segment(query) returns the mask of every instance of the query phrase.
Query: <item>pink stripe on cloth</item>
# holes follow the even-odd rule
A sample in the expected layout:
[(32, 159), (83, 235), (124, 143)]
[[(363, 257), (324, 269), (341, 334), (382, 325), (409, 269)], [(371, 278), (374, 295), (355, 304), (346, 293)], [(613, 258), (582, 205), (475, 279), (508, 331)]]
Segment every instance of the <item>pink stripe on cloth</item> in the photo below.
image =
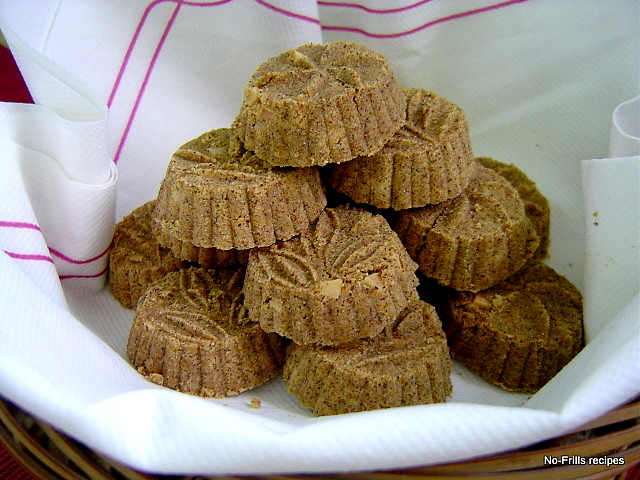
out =
[(531, 0), (511, 0), (487, 6), (450, 15), (431, 21), (409, 30), (394, 33), (384, 34), (378, 34), (369, 32), (359, 28), (340, 26), (322, 25), (322, 30), (337, 31), (342, 31), (360, 34), (370, 38), (386, 39), (402, 37), (410, 35), (426, 29), (435, 25), (491, 11), (517, 4), (526, 2)]
[[(13, 258), (23, 260), (30, 260), (45, 261), (53, 263), (52, 258), (48, 256), (39, 254), (28, 254), (3, 250), (6, 254)], [(0, 221), (0, 227), (20, 229), (28, 229), (37, 231), (42, 232), (39, 226), (30, 222), (12, 221)]]
[(268, 3), (263, 0), (253, 0), (257, 3), (271, 10), (289, 17), (301, 20), (319, 25), (320, 21), (317, 19), (299, 14), (285, 10)]
[[(7, 251), (3, 250), (9, 257), (19, 260), (32, 261), (43, 261), (55, 264), (52, 258), (45, 255), (35, 254), (26, 254)], [(97, 278), (106, 274), (108, 270), (108, 266), (97, 273), (93, 274), (72, 274), (60, 275), (58, 276), (60, 280), (65, 280), (75, 278)], [(75, 263), (87, 263), (96, 259), (94, 259), (84, 262), (72, 262)]]
[(194, 6), (217, 6), (232, 2), (234, 0), (222, 0), (211, 2), (200, 3), (191, 1), (171, 0), (155, 0), (146, 7), (138, 24), (135, 30), (124, 57), (119, 70), (114, 84), (107, 102), (107, 106), (111, 106), (121, 82), (135, 46), (150, 13), (156, 5), (163, 3), (171, 2)]
[[(235, 0), (222, 0), (210, 2), (200, 2), (184, 0), (156, 0), (147, 5), (133, 35), (123, 59), (107, 102), (107, 106), (111, 108), (134, 49), (149, 15), (153, 8), (160, 4), (170, 2), (177, 4), (164, 30), (148, 66), (141, 86), (137, 93), (135, 101), (114, 156), (114, 163), (117, 164), (119, 160), (150, 78), (167, 37), (182, 5), (198, 7), (214, 7), (233, 2)], [(253, 0), (258, 4), (288, 17), (313, 23), (320, 25), (319, 20), (292, 12), (275, 6), (263, 0)]]
[(84, 260), (77, 260), (67, 256), (59, 251), (49, 247), (49, 251), (55, 256), (60, 259), (72, 264), (78, 264), (76, 265), (87, 264), (99, 260), (109, 253), (111, 246), (109, 246), (106, 250), (99, 254), (91, 258)]
[[(69, 263), (78, 265), (90, 263), (100, 259), (109, 253), (111, 246), (110, 246), (99, 254), (91, 258), (79, 260), (71, 257), (53, 248), (49, 247), (48, 248), (51, 253), (58, 258)], [(27, 222), (11, 221), (0, 221), (0, 227), (23, 229), (29, 229), (41, 232), (41, 229), (38, 225)], [(15, 258), (33, 260), (40, 260), (53, 261), (50, 257), (42, 255), (23, 254), (21, 253), (4, 251), (9, 255)]]
[[(135, 117), (141, 102), (142, 97), (148, 84), (150, 77), (163, 46), (180, 9), (184, 2), (178, 0), (175, 8), (164, 30), (152, 57), (144, 77), (143, 82), (138, 92), (131, 112), (128, 119), (116, 152), (114, 158), (114, 164), (118, 163), (122, 150), (126, 141)], [(158, 0), (151, 4), (145, 12), (145, 15), (155, 5), (167, 0)], [(143, 19), (136, 30), (136, 34), (138, 34), (146, 17), (143, 14)]]
[(4, 250), (4, 252), (12, 258), (23, 260), (48, 261), (47, 262), (53, 263), (53, 259), (47, 256), (38, 254), (25, 254), (21, 253), (11, 252)]
[(108, 270), (108, 267), (106, 267), (100, 272), (95, 274), (87, 275), (61, 275), (59, 276), (60, 280), (65, 280), (75, 278), (97, 278), (102, 276), (106, 274)]
[(38, 225), (27, 222), (5, 221), (0, 221), (0, 227), (17, 228), (22, 228), (31, 229), (39, 231), (41, 231), (40, 227)]
[(427, 3), (428, 3), (434, 0), (423, 0), (413, 4), (401, 7), (394, 8), (388, 9), (376, 9), (368, 7), (359, 4), (353, 3), (339, 2), (317, 1), (318, 5), (328, 7), (350, 8), (359, 9), (365, 11), (369, 13), (378, 14), (385, 14), (396, 13), (413, 9)]

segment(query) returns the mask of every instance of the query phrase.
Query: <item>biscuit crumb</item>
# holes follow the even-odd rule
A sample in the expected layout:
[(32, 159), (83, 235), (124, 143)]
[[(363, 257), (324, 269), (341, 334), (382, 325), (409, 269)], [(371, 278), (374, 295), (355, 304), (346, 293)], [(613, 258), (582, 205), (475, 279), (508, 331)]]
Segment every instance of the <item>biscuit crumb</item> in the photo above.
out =
[(261, 408), (261, 401), (260, 399), (256, 397), (252, 397), (250, 401), (250, 408), (256, 409)]
[(471, 302), (471, 306), (476, 307), (482, 310), (490, 309), (492, 307), (492, 303), (490, 299), (484, 296), (480, 295), (476, 295), (472, 303)]
[(259, 98), (260, 92), (258, 87), (249, 87), (245, 92), (245, 100), (246, 104), (250, 106), (253, 105), (259, 101)]
[(339, 298), (340, 296), (342, 284), (342, 279), (334, 279), (332, 280), (328, 280), (323, 282), (320, 286), (320, 293), (325, 296), (335, 299)]
[(362, 283), (367, 287), (372, 288), (376, 288), (380, 289), (384, 288), (383, 282), (381, 277), (379, 273), (376, 272), (369, 275), (362, 280)]

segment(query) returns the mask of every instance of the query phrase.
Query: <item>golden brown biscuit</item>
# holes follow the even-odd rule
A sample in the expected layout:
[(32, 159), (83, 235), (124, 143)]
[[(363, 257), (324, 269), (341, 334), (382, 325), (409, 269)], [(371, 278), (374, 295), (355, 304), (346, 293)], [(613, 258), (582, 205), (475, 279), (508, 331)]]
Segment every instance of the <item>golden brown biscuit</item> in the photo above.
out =
[(245, 284), (245, 302), (251, 318), (259, 323), (265, 331), (276, 332), (301, 344), (313, 343), (334, 345), (352, 341), (359, 338), (374, 336), (395, 319), (411, 300), (417, 298), (416, 264), (410, 259), (397, 236), (382, 217), (356, 208), (339, 207), (326, 209), (315, 224), (304, 234), (263, 249), (253, 249), (250, 253)]
[(276, 335), (263, 332), (256, 323), (249, 320), (241, 292), (244, 269), (214, 269), (188, 268), (169, 274), (148, 288), (139, 301), (128, 341), (127, 352), (130, 361), (139, 372), (153, 382), (182, 392), (205, 397), (222, 397), (236, 394), (257, 386), (279, 373), (284, 357), (282, 339)]
[(511, 391), (534, 392), (542, 387), (580, 351), (583, 345), (583, 311), (581, 293), (568, 280), (543, 263), (537, 262), (495, 286), (477, 293), (463, 292), (453, 294), (446, 302), (443, 311), (443, 322), (453, 356), (487, 381)]
[(161, 246), (151, 231), (150, 219), (155, 201), (150, 201), (138, 207), (116, 224), (114, 234), (112, 246), (109, 255), (109, 289), (112, 294), (125, 308), (133, 309), (142, 293), (149, 284), (163, 277), (168, 273), (186, 267), (187, 263), (179, 259), (168, 249)]
[(325, 44), (306, 44), (273, 57), (259, 66), (248, 82), (240, 112), (234, 122), (240, 142), (259, 157), (276, 166), (309, 166), (344, 162), (358, 155), (369, 155), (380, 149), (400, 126), (404, 116), (404, 96), (386, 59), (381, 55), (360, 44), (339, 41)]
[(196, 247), (243, 250), (273, 244), (277, 240), (287, 239), (303, 231), (320, 215), (326, 204), (326, 198), (317, 168), (273, 168), (249, 152), (230, 149), (230, 138), (233, 133), (232, 129), (220, 128), (206, 133), (182, 146), (172, 157), (161, 185), (152, 218), (152, 226), (159, 239), (171, 245), (175, 242), (183, 242)]
[(540, 240), (539, 246), (534, 255), (533, 259), (542, 259), (547, 257), (549, 244), (550, 214), (550, 209), (548, 201), (544, 195), (540, 192), (535, 182), (530, 179), (525, 173), (513, 164), (507, 164), (488, 157), (478, 157), (476, 160), (482, 165), (495, 171), (506, 178), (517, 190), (525, 205), (525, 212), (535, 228)]
[(530, 221), (525, 214), (523, 202), (513, 186), (502, 176), (490, 169), (477, 164), (476, 173), (463, 193), (454, 199), (431, 206), (401, 211), (394, 226), (411, 257), (418, 263), (420, 271), (426, 276), (456, 290), (477, 291), (488, 288), (516, 272), (531, 258), (539, 243), (538, 237)]
[(396, 321), (377, 336), (342, 347), (291, 344), (288, 349), (283, 374), (289, 392), (298, 398), (303, 405), (312, 409), (316, 415), (329, 415), (385, 408), (442, 402), (451, 394), (451, 360), (445, 336), (434, 308), (425, 302), (416, 299), (401, 313)]
[(347, 195), (356, 202), (372, 205), (379, 208), (401, 210), (439, 203), (459, 195), (468, 184), (475, 167), (466, 119), (461, 108), (444, 98), (423, 89), (405, 89), (406, 101), (406, 118), (403, 125), (379, 152), (367, 157), (363, 156), (342, 164), (329, 166), (328, 184), (337, 191)]

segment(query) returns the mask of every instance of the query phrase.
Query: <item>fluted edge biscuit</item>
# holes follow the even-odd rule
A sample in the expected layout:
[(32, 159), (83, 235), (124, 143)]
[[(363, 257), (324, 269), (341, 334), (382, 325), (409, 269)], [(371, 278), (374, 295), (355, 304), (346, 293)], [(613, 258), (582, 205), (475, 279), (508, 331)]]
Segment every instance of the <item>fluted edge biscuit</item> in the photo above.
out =
[(534, 226), (539, 237), (539, 246), (534, 254), (533, 259), (541, 260), (547, 257), (550, 240), (550, 209), (548, 200), (540, 191), (535, 182), (528, 177), (523, 171), (513, 164), (508, 164), (489, 157), (479, 157), (475, 159), (482, 165), (494, 170), (508, 180), (515, 188), (523, 200), (525, 207), (525, 212)]
[(205, 248), (244, 250), (273, 244), (277, 240), (287, 239), (303, 231), (320, 215), (326, 204), (326, 198), (317, 168), (272, 168), (246, 150), (237, 151), (229, 144), (233, 129), (221, 128), (206, 133), (184, 145), (173, 155), (161, 184), (152, 217), (152, 228), (158, 238)]
[(259, 66), (248, 82), (240, 111), (233, 123), (239, 140), (246, 148), (273, 165), (298, 167), (344, 162), (358, 155), (369, 155), (379, 150), (400, 126), (404, 116), (403, 94), (385, 57), (363, 45), (339, 41), (325, 44), (306, 44), (284, 52), (268, 60)]
[(394, 227), (412, 259), (416, 261), (424, 275), (456, 290), (477, 291), (489, 288), (519, 270), (533, 255), (539, 243), (536, 231), (525, 214), (523, 202), (514, 187), (502, 176), (490, 169), (477, 165), (475, 174), (467, 188), (456, 198), (436, 205), (400, 211)]
[(253, 249), (250, 253), (245, 284), (246, 304), (251, 318), (259, 323), (265, 331), (276, 332), (301, 344), (312, 343), (334, 345), (377, 334), (396, 317), (409, 302), (417, 297), (416, 265), (409, 257), (397, 236), (381, 216), (353, 208), (338, 207), (326, 209), (315, 224), (304, 234), (263, 249)]
[(406, 96), (406, 118), (403, 125), (380, 151), (370, 156), (360, 156), (349, 162), (329, 166), (328, 184), (337, 191), (346, 194), (354, 201), (385, 209), (401, 210), (439, 203), (459, 195), (468, 184), (475, 168), (466, 118), (461, 108), (448, 100), (422, 89), (403, 89)]
[(454, 293), (445, 303), (442, 316), (452, 355), (485, 380), (507, 390), (532, 393), (540, 389), (570, 361), (583, 347), (583, 310), (581, 294), (576, 287), (550, 267), (540, 262), (536, 262), (492, 288), (476, 293), (464, 292)]
[(316, 415), (330, 415), (393, 407), (444, 402), (453, 390), (450, 377), (452, 363), (444, 334), (435, 309), (425, 302), (417, 300), (410, 303), (393, 324), (387, 327), (377, 336), (343, 347), (333, 347), (291, 344), (288, 348), (283, 374), (289, 392), (298, 398), (303, 405), (312, 409)]
[(116, 224), (111, 249), (109, 253), (109, 289), (114, 298), (120, 302), (123, 307), (130, 309), (134, 308), (140, 296), (149, 284), (164, 277), (168, 273), (186, 267), (187, 263), (178, 258), (168, 249), (163, 247), (153, 235), (150, 223), (151, 214), (155, 201), (150, 201), (136, 208)]
[(280, 372), (284, 357), (282, 340), (279, 336), (262, 331), (258, 325), (248, 319), (241, 292), (244, 269), (214, 269), (188, 268), (169, 274), (148, 288), (139, 301), (127, 345), (127, 355), (133, 366), (152, 382), (181, 392), (204, 397), (224, 397), (237, 394), (260, 385)]

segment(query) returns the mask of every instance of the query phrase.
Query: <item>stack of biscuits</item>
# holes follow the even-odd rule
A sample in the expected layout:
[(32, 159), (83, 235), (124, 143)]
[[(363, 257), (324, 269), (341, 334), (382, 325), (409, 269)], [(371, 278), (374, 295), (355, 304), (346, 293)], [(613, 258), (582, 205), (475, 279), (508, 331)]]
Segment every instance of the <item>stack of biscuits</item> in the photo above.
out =
[(549, 206), (532, 181), (516, 167), (488, 158), (473, 158), (465, 115), (460, 107), (432, 92), (416, 88), (401, 88), (384, 56), (359, 43), (333, 42), (325, 44), (306, 44), (264, 61), (249, 79), (239, 113), (230, 126), (209, 131), (179, 147), (170, 160), (156, 199), (137, 208), (117, 225), (110, 260), (110, 290), (123, 306), (136, 310), (126, 351), (133, 366), (151, 381), (190, 394), (220, 398), (246, 391), (281, 373), (291, 394), (318, 416), (445, 401), (451, 394), (451, 355), (490, 382), (512, 391), (537, 391), (582, 348), (582, 302), (577, 288), (542, 262), (549, 243)]

